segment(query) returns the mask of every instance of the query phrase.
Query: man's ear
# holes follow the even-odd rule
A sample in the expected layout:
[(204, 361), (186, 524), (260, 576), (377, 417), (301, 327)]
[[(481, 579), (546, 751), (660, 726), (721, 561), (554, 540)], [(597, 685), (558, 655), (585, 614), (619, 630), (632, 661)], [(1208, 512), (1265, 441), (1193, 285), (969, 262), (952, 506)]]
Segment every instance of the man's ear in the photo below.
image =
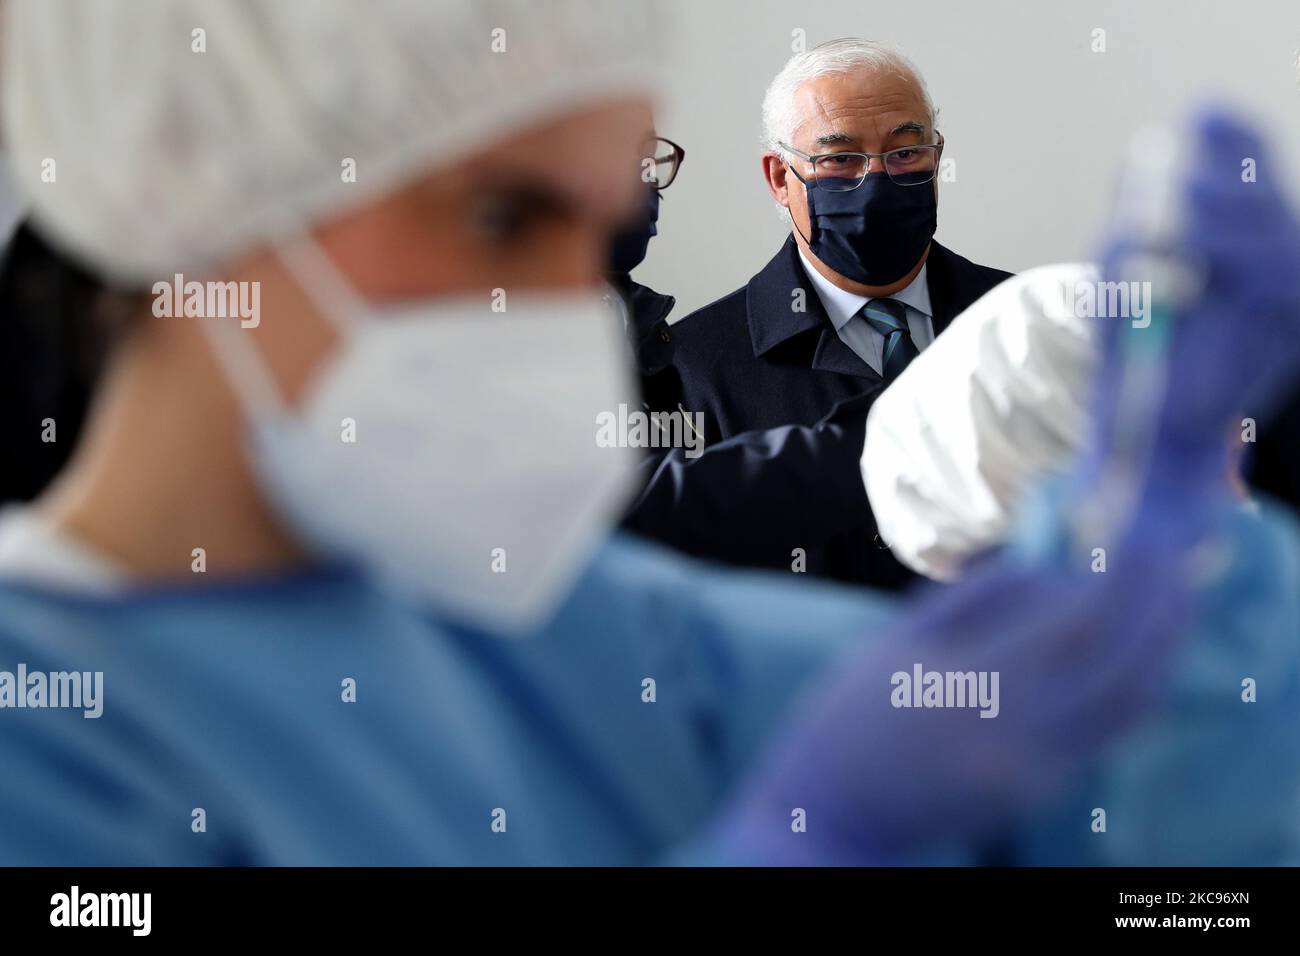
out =
[(788, 168), (777, 153), (767, 152), (762, 155), (762, 161), (765, 179), (771, 193), (776, 201), (781, 205), (789, 208), (788, 187)]

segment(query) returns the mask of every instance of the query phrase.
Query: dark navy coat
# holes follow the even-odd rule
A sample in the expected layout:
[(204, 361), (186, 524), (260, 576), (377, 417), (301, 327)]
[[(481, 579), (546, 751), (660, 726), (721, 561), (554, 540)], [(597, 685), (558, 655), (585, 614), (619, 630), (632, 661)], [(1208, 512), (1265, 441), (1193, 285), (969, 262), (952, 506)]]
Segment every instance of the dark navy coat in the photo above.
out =
[(681, 388), (677, 370), (672, 364), (672, 339), (667, 319), (675, 304), (675, 299), (631, 280), (629, 275), (609, 276), (609, 282), (622, 296), (627, 310), (628, 322), (625, 330), (629, 349), (633, 355), (640, 378), (640, 400), (629, 404), (651, 412), (676, 410), (681, 397)]
[[(916, 577), (894, 559), (877, 533), (859, 471), (866, 415), (884, 381), (838, 338), (803, 268), (791, 239), (747, 286), (669, 326), (673, 365), (679, 375), (683, 408), (704, 413), (705, 452), (692, 462), (679, 449), (655, 461), (651, 479), (627, 518), (628, 527), (692, 554), (743, 565), (795, 571), (896, 590)], [(928, 260), (927, 276), (937, 336), (957, 314), (1011, 274), (975, 264), (934, 242)], [(801, 290), (804, 312), (791, 309), (796, 290)]]
[[(792, 540), (816, 549), (841, 532), (843, 513), (870, 514), (858, 466), (865, 433), (865, 417), (878, 388), (872, 388), (861, 396), (843, 403), (814, 427), (793, 426), (745, 433), (707, 447), (697, 459), (686, 458), (682, 450), (651, 452), (644, 463), (644, 489), (623, 520), (626, 528), (695, 556), (741, 565), (780, 566)], [(681, 381), (673, 360), (675, 340), (667, 319), (675, 300), (621, 275), (609, 280), (623, 297), (628, 311), (627, 340), (640, 377), (640, 406), (648, 411), (680, 411)], [(876, 559), (888, 566), (895, 564), (883, 555)], [(754, 560), (759, 553), (770, 557), (766, 561)]]
[[(703, 412), (706, 437), (715, 441), (747, 431), (794, 424), (811, 426), (824, 418), (837, 403), (855, 397), (883, 383), (881, 377), (839, 339), (801, 263), (792, 237), (769, 263), (742, 288), (673, 324), (674, 364), (681, 376), (683, 404), (691, 412)], [(935, 335), (940, 335), (954, 317), (1011, 274), (972, 263), (935, 242), (926, 261)]]

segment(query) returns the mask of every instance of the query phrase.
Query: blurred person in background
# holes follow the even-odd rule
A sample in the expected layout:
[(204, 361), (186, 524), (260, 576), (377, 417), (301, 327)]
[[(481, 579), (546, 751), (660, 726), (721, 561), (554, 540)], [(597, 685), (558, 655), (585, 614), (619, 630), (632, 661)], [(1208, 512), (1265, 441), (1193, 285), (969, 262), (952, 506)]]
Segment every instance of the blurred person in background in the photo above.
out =
[(626, 331), (629, 348), (640, 371), (640, 407), (646, 411), (679, 411), (681, 388), (676, 369), (671, 366), (671, 337), (668, 318), (675, 304), (674, 296), (661, 294), (633, 279), (631, 273), (644, 261), (651, 241), (657, 234), (660, 204), (666, 191), (676, 179), (685, 158), (685, 149), (664, 137), (650, 136), (643, 147), (640, 167), (644, 203), (627, 223), (618, 230), (611, 241), (606, 278), (622, 298), (626, 308)]

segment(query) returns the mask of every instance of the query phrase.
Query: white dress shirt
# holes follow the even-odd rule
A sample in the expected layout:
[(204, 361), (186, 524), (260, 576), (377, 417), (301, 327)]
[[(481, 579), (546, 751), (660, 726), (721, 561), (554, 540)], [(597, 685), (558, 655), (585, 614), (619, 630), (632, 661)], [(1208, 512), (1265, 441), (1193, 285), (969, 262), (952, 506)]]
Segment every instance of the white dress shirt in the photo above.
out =
[[(878, 374), (883, 374), (883, 353), (885, 336), (871, 326), (861, 314), (863, 307), (872, 299), (840, 289), (823, 276), (799, 249), (800, 259), (839, 338)], [(907, 287), (888, 297), (904, 304), (910, 334), (919, 353), (934, 342), (930, 294), (926, 280), (928, 264), (925, 264)]]

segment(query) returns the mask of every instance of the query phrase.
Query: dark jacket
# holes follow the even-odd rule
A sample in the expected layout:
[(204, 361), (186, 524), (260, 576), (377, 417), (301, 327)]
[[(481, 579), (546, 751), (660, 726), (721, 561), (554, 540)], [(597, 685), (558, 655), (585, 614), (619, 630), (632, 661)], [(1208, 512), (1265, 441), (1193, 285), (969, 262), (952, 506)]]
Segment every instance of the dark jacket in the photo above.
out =
[[(745, 433), (705, 447), (698, 458), (687, 458), (683, 449), (650, 451), (643, 465), (644, 488), (624, 519), (624, 527), (694, 556), (738, 564), (790, 566), (792, 542), (815, 551), (840, 532), (843, 513), (870, 514), (858, 467), (868, 410), (878, 388), (842, 404), (814, 427), (793, 426)], [(680, 411), (681, 385), (673, 359), (675, 339), (667, 318), (676, 300), (622, 276), (610, 279), (628, 307), (627, 340), (639, 373), (642, 395), (641, 407), (648, 411)]]
[(627, 309), (628, 321), (625, 331), (629, 348), (633, 355), (639, 372), (641, 391), (639, 407), (651, 412), (676, 410), (681, 397), (681, 388), (677, 370), (672, 363), (672, 338), (667, 318), (675, 304), (675, 297), (662, 294), (636, 282), (625, 274), (609, 277), (610, 284), (620, 293)]
[[(859, 473), (867, 412), (884, 381), (839, 339), (803, 269), (793, 240), (788, 241), (768, 265), (741, 289), (671, 326), (674, 364), (680, 375), (685, 409), (704, 412), (705, 454), (692, 463), (678, 450), (662, 459), (627, 522), (630, 526), (688, 552), (738, 564), (791, 571), (803, 567), (807, 573), (893, 590), (904, 586), (916, 576), (891, 557), (877, 532)], [(1011, 274), (975, 264), (935, 243), (929, 255), (927, 273), (936, 336), (955, 316)], [(791, 309), (800, 289), (804, 311)]]
[[(796, 244), (791, 237), (772, 260), (741, 289), (697, 311), (672, 326), (675, 365), (681, 377), (683, 404), (691, 412), (704, 412), (705, 436), (714, 442), (742, 432), (788, 425), (813, 425), (824, 418), (836, 404), (881, 385), (883, 379), (839, 339), (800, 261)], [(941, 334), (954, 317), (1011, 274), (972, 263), (935, 242), (926, 261), (935, 335)]]
[[(872, 519), (859, 468), (867, 414), (878, 388), (838, 405), (824, 420), (813, 426), (791, 426), (746, 432), (707, 446), (697, 459), (687, 459), (680, 448), (648, 458), (645, 487), (625, 518), (624, 527), (692, 555), (739, 565), (795, 570), (805, 563), (811, 573), (825, 573), (825, 550), (844, 535), (847, 514), (859, 516), (855, 528)], [(891, 586), (906, 580), (876, 538), (874, 524), (865, 531), (867, 545), (852, 563), (856, 580)]]

